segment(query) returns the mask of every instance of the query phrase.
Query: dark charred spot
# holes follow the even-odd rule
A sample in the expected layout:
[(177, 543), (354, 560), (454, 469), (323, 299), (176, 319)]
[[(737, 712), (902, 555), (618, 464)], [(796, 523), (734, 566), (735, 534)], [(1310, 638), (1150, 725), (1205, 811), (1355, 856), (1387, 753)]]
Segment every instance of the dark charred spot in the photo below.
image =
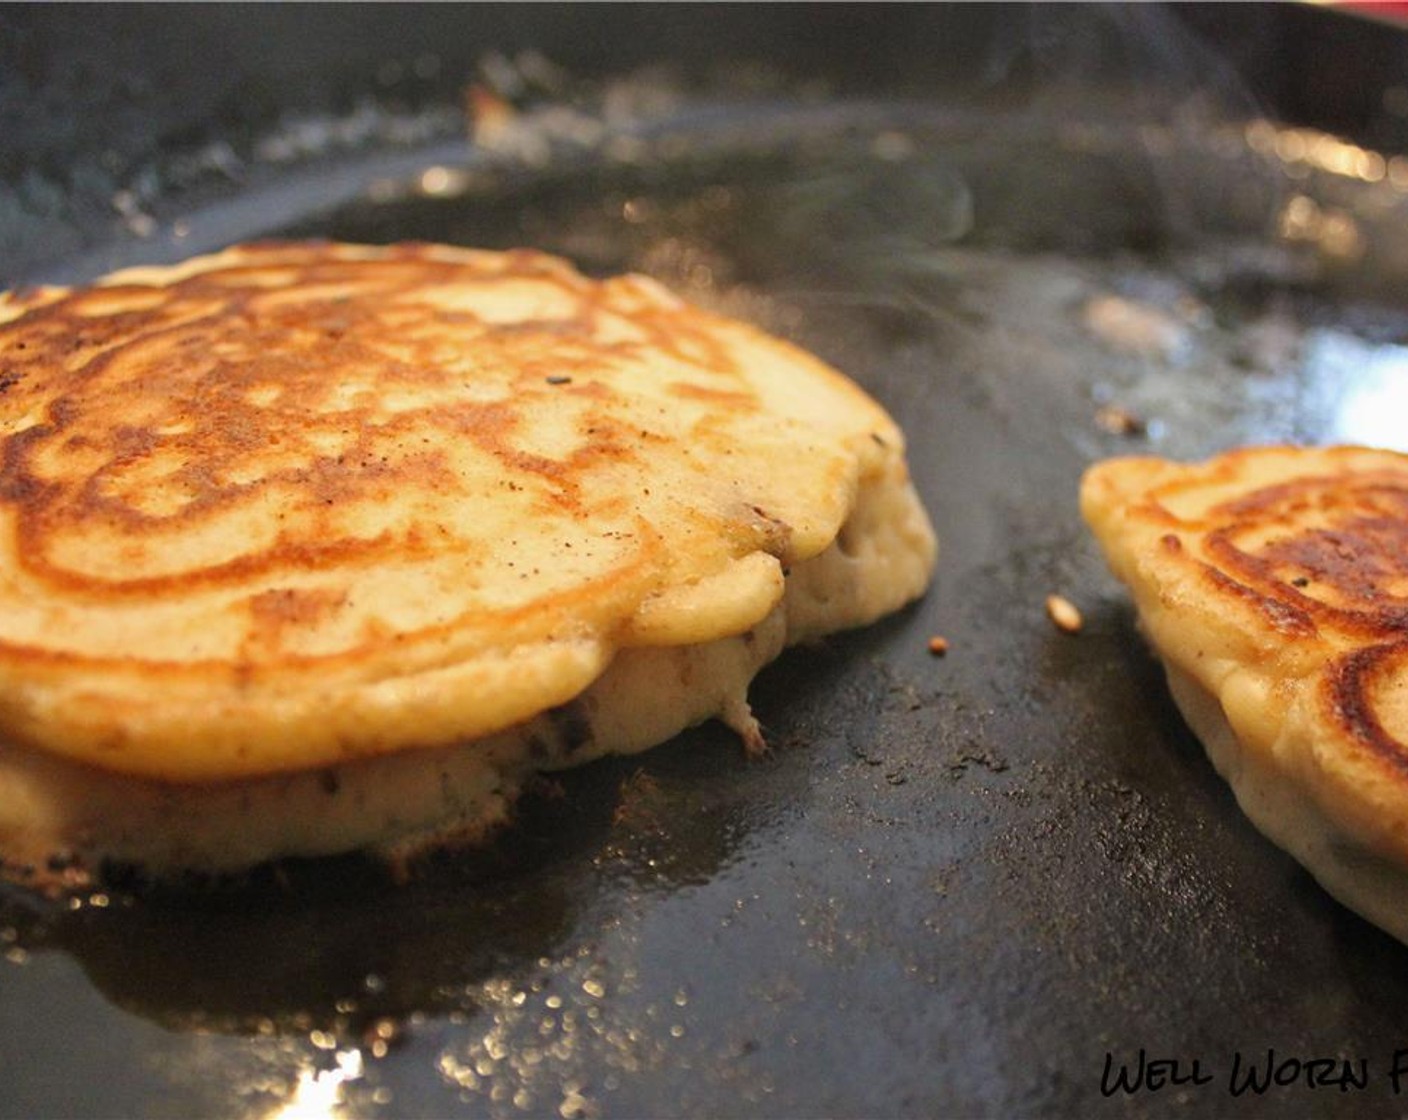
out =
[[(1269, 488), (1226, 505), (1221, 512), (1234, 514), (1239, 519), (1208, 535), (1208, 547), (1222, 569), (1267, 600), (1274, 600), (1306, 617), (1376, 636), (1396, 635), (1408, 622), (1408, 599), (1398, 592), (1408, 571), (1408, 492), (1398, 483), (1350, 481), (1332, 489), (1312, 481)], [(1278, 530), (1270, 539), (1260, 539), (1271, 525)], [(1301, 592), (1314, 584), (1315, 596)]]
[(1401, 660), (1408, 652), (1408, 642), (1397, 642), (1356, 651), (1331, 664), (1325, 678), (1331, 709), (1340, 728), (1402, 774), (1408, 775), (1408, 749), (1385, 729), (1374, 710), (1370, 691), (1375, 675), (1383, 671), (1386, 663), (1389, 670), (1401, 666)]
[(1206, 577), (1218, 588), (1219, 592), (1244, 603), (1259, 612), (1270, 626), (1288, 638), (1306, 638), (1316, 636), (1318, 630), (1310, 614), (1298, 607), (1260, 593), (1251, 587), (1234, 579), (1218, 569), (1206, 566), (1203, 570)]
[(10, 470), (8, 464), (0, 472), (0, 498), (19, 505), (37, 505), (46, 499), (57, 488), (50, 484), (44, 483), (27, 474)]

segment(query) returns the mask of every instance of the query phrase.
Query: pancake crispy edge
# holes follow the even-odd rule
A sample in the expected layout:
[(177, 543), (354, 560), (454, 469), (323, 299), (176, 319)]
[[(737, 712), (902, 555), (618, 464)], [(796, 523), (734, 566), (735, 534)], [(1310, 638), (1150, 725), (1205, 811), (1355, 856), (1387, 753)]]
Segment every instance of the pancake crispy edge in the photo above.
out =
[(125, 271), (81, 292), (52, 288), (0, 298), (0, 449), (0, 789), (0, 852), (38, 874), (58, 849), (162, 869), (228, 869), (280, 855), (313, 855), (369, 846), (395, 855), (497, 822), (531, 772), (645, 747), (714, 715), (761, 742), (745, 700), (748, 680), (786, 644), (871, 621), (921, 594), (933, 568), (935, 540), (905, 470), (903, 436), (877, 403), (821, 361), (750, 326), (696, 310), (641, 276), (592, 282), (555, 257), (417, 245), (268, 244), (244, 246), (169, 268)]
[(1361, 447), (1280, 447), (1243, 448), (1191, 466), (1154, 458), (1114, 459), (1089, 468), (1081, 485), (1081, 508), (1113, 571), (1132, 593), (1141, 627), (1165, 665), (1174, 699), (1253, 824), (1305, 866), (1337, 898), (1401, 940), (1408, 941), (1408, 455)]

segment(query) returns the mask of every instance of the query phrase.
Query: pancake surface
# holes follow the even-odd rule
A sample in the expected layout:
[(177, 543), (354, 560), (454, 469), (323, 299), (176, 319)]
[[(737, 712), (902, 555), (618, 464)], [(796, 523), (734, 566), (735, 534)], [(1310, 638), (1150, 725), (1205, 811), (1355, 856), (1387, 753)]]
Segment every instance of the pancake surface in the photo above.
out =
[(1166, 666), (1175, 699), (1254, 824), (1303, 863), (1332, 894), (1399, 938), (1408, 942), (1408, 456), (1356, 447), (1310, 448), (1269, 447), (1239, 450), (1191, 467), (1153, 458), (1118, 459), (1092, 466), (1081, 485), (1082, 510), (1115, 573), (1131, 590), (1143, 629)]
[[(62, 769), (66, 782), (102, 773), (164, 791), (228, 788), (488, 740), (581, 697), (625, 653), (696, 651), (752, 633), (780, 616), (779, 645), (870, 621), (920, 594), (931, 571), (935, 544), (904, 470), (902, 435), (877, 403), (824, 363), (751, 327), (689, 307), (641, 276), (593, 282), (553, 257), (411, 245), (388, 247), (273, 243), (238, 247), (167, 269), (129, 270), (86, 290), (45, 289), (0, 299), (0, 731), (8, 741), (0, 771)], [(742, 699), (704, 693), (685, 722), (721, 713), (756, 737)], [(817, 594), (788, 596), (789, 569)], [(650, 745), (622, 728), (625, 750)]]

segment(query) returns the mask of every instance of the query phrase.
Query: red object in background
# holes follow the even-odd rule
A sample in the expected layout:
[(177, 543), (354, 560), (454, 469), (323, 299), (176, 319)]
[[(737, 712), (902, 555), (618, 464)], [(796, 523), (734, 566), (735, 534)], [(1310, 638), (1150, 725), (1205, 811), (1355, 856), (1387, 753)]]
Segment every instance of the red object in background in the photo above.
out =
[(1408, 25), (1408, 0), (1324, 0), (1326, 6), (1383, 20), (1387, 22)]

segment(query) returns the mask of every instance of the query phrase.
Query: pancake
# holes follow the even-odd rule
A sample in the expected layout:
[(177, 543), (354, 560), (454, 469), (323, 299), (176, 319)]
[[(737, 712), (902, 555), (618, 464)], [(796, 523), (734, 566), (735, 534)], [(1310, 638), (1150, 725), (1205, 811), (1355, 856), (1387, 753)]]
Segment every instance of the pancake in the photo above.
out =
[(1269, 447), (1234, 451), (1195, 466), (1151, 458), (1116, 459), (1090, 468), (1081, 487), (1082, 510), (1117, 576), (1130, 588), (1143, 630), (1166, 666), (1173, 697), (1252, 823), (1305, 866), (1331, 894), (1396, 937), (1408, 943), (1408, 456), (1358, 447), (1307, 448)]
[(77, 881), (112, 863), (156, 873), (235, 870), (270, 859), (370, 849), (398, 859), (429, 846), (481, 838), (533, 772), (647, 747), (707, 718), (722, 717), (756, 750), (763, 741), (745, 700), (750, 678), (786, 645), (871, 621), (921, 595), (933, 568), (935, 538), (906, 473), (903, 436), (881, 407), (835, 369), (756, 328), (691, 307), (640, 275), (592, 281), (555, 257), (437, 247), (262, 242), (169, 267), (128, 270), (81, 290), (49, 288), (0, 296), (0, 850), (12, 874), (36, 882)]

